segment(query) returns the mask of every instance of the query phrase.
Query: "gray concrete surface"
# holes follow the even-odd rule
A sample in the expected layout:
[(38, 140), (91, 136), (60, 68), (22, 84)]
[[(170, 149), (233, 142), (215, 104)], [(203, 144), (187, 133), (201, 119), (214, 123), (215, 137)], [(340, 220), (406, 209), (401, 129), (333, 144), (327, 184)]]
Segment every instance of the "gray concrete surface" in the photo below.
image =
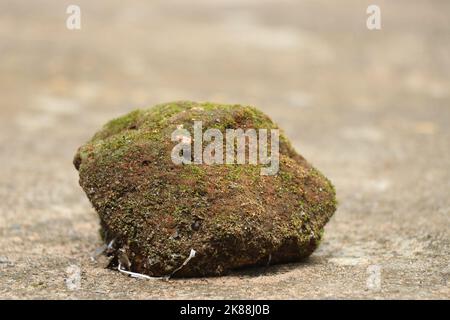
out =
[[(150, 1), (1, 1), (0, 7), (0, 298), (94, 298), (158, 299), (213, 298), (429, 298), (449, 299), (450, 153), (450, 2), (435, 0), (360, 1), (290, 0)], [(335, 183), (340, 203), (338, 211), (327, 227), (322, 247), (305, 263), (239, 271), (227, 277), (163, 281), (146, 281), (129, 278), (90, 260), (90, 255), (99, 245), (97, 217), (78, 184), (77, 173), (70, 162), (77, 148), (107, 120), (136, 108), (179, 99), (250, 104), (258, 106), (283, 127), (297, 149)], [(74, 2), (82, 7), (82, 30), (70, 31), (65, 28), (66, 6)], [(365, 26), (366, 9), (371, 2), (382, 8), (382, 31), (368, 31)], [(82, 272), (79, 286), (65, 282), (75, 276), (77, 268)]]

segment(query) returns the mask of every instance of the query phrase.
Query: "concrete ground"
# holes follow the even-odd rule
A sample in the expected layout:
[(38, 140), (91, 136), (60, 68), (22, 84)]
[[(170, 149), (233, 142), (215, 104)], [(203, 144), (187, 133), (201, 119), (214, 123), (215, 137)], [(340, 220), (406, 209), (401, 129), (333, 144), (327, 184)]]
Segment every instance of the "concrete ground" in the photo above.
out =
[[(34, 1), (0, 0), (0, 298), (126, 299), (207, 298), (378, 298), (449, 299), (450, 203), (450, 2), (445, 0), (423, 1), (416, 0), (376, 1), (289, 0), (143, 1)], [(279, 123), (301, 153), (335, 183), (341, 205), (327, 227), (323, 243), (307, 262), (240, 271), (224, 277), (165, 281), (137, 280), (104, 268), (101, 261), (91, 261), (90, 256), (99, 245), (97, 216), (78, 184), (78, 175), (71, 162), (76, 149), (109, 119), (139, 107), (180, 99), (256, 105)], [(373, 2), (381, 7), (382, 31), (369, 31), (366, 27), (366, 7)], [(73, 31), (66, 29), (66, 7), (75, 2), (81, 7), (82, 29)]]

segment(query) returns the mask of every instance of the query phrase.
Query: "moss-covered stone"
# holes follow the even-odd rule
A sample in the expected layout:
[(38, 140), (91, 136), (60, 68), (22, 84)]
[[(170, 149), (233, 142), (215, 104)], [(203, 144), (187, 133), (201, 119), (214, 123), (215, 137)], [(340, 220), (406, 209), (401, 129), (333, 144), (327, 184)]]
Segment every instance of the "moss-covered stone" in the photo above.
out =
[(153, 276), (169, 275), (179, 268), (193, 249), (197, 252), (195, 258), (176, 272), (175, 276), (219, 275), (236, 268), (253, 265), (298, 261), (310, 255), (320, 243), (324, 226), (336, 209), (335, 191), (331, 183), (294, 150), (284, 135), (280, 135), (280, 172), (274, 176), (260, 176), (260, 165), (174, 165), (170, 156), (174, 144), (171, 140), (171, 133), (180, 125), (192, 132), (193, 120), (203, 120), (203, 130), (210, 128), (240, 128), (271, 129), (277, 127), (268, 117), (253, 107), (189, 102), (184, 101), (158, 105), (149, 109), (135, 111), (109, 122), (87, 143), (78, 149), (73, 165), (79, 170), (81, 185), (100, 217), (102, 238), (108, 243), (115, 238), (111, 266), (117, 266), (121, 254), (126, 256), (130, 263), (129, 270)]

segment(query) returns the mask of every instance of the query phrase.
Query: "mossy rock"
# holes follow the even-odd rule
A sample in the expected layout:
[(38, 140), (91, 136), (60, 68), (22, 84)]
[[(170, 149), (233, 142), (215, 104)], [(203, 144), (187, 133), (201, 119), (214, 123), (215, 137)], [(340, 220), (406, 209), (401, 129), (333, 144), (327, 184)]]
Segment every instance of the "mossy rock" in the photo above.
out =
[[(261, 165), (244, 164), (202, 165), (175, 165), (171, 159), (171, 151), (176, 143), (171, 141), (171, 134), (180, 124), (192, 132), (194, 120), (203, 120), (203, 129), (216, 128), (220, 129), (237, 128), (273, 129), (278, 128), (266, 115), (254, 108), (246, 106), (188, 102), (183, 101), (158, 105), (149, 109), (135, 111), (109, 122), (87, 143), (79, 149), (74, 159), (74, 165), (79, 171), (81, 185), (100, 217), (101, 234), (106, 244), (115, 239), (111, 254), (113, 258), (110, 265), (116, 267), (120, 261), (127, 260), (123, 265), (131, 271), (152, 276), (167, 276), (179, 269), (173, 276), (192, 276), (221, 275), (230, 270), (247, 266), (260, 265), (299, 261), (309, 256), (317, 247), (323, 234), (323, 228), (336, 209), (334, 185), (294, 150), (284, 135), (280, 135), (280, 165), (278, 175), (260, 176)], [(192, 249), (196, 250), (196, 256), (180, 269)]]

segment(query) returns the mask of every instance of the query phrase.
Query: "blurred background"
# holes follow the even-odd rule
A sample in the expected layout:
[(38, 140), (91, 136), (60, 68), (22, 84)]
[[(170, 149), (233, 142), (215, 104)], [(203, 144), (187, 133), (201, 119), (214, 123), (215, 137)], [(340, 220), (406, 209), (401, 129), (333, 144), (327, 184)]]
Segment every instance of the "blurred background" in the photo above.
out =
[[(383, 298), (449, 298), (450, 154), (450, 2), (445, 0), (421, 1), (417, 0), (373, 1), (290, 0), (100, 1), (0, 1), (0, 297), (34, 298), (38, 297), (131, 298), (337, 298), (360, 297)], [(327, 227), (323, 244), (308, 262), (234, 274), (224, 278), (180, 280), (167, 283), (143, 283), (108, 270), (90, 260), (90, 254), (100, 245), (97, 216), (77, 183), (78, 176), (71, 162), (76, 150), (108, 120), (135, 109), (173, 100), (187, 100), (256, 105), (281, 126), (300, 153), (335, 183), (340, 203), (338, 211)], [(381, 30), (368, 31), (366, 9), (371, 3), (381, 7)], [(73, 3), (81, 8), (81, 30), (68, 30), (66, 8)], [(69, 266), (81, 269), (81, 287), (73, 291), (65, 286)], [(367, 284), (375, 269), (379, 285)]]

